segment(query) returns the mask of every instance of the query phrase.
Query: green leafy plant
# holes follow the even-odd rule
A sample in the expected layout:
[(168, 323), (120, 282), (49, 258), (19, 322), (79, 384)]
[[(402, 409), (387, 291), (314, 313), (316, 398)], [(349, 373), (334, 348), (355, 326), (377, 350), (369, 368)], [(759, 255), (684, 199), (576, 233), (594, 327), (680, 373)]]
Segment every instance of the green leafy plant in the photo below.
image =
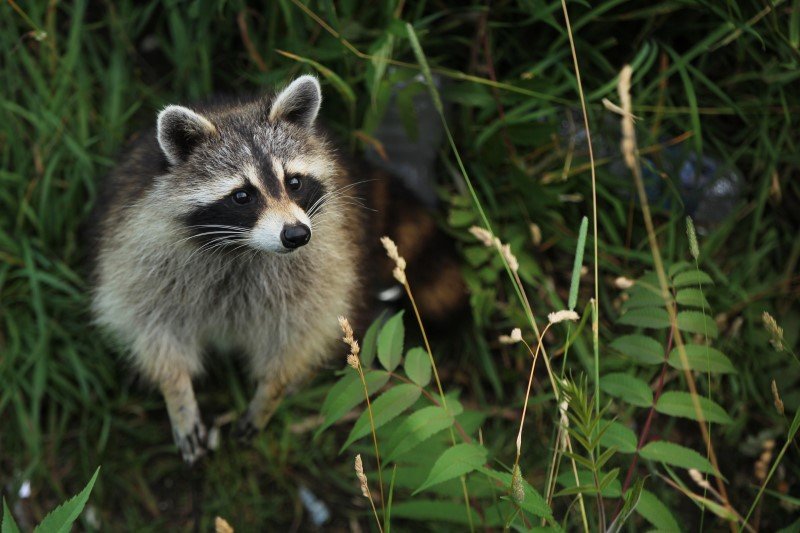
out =
[[(46, 515), (39, 525), (33, 530), (37, 533), (66, 533), (70, 531), (74, 522), (78, 519), (88, 500), (95, 483), (101, 467), (98, 467), (93, 475), (86, 485), (78, 494), (66, 501)], [(3, 502), (3, 513), (2, 522), (0, 526), (2, 533), (19, 533), (19, 529), (4, 499)]]

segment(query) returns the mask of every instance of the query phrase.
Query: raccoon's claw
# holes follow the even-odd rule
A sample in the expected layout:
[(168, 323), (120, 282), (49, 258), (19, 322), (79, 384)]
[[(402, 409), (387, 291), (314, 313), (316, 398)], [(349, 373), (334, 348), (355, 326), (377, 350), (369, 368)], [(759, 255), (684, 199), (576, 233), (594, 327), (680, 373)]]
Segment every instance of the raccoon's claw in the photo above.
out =
[(183, 459), (190, 467), (207, 452), (205, 445), (207, 433), (206, 429), (202, 422), (197, 422), (188, 433), (182, 434), (176, 429), (173, 430), (173, 435), (176, 443), (181, 453)]
[(246, 414), (238, 420), (233, 431), (233, 437), (242, 444), (247, 444), (251, 442), (253, 438), (260, 430), (254, 424), (249, 414)]

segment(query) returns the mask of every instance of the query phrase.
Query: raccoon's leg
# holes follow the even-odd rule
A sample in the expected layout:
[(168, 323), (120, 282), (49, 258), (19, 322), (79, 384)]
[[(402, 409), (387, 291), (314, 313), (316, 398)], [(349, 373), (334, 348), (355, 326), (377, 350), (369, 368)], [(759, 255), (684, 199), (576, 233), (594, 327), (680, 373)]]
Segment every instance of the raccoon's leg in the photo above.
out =
[(243, 442), (248, 442), (260, 431), (265, 427), (277, 409), (284, 397), (288, 384), (285, 380), (264, 377), (258, 381), (256, 392), (250, 403), (246, 412), (237, 422), (234, 432), (234, 437)]
[(134, 348), (135, 360), (144, 375), (158, 386), (165, 400), (175, 442), (179, 449), (185, 462), (192, 464), (205, 453), (206, 429), (202, 421), (192, 384), (192, 375), (198, 374), (201, 369), (200, 349), (191, 342), (181, 342), (169, 334), (162, 332), (151, 332), (138, 338)]
[(192, 464), (205, 454), (206, 429), (203, 423), (193, 389), (190, 374), (185, 371), (181, 371), (160, 380), (159, 387), (165, 400), (175, 442), (179, 449), (185, 462)]

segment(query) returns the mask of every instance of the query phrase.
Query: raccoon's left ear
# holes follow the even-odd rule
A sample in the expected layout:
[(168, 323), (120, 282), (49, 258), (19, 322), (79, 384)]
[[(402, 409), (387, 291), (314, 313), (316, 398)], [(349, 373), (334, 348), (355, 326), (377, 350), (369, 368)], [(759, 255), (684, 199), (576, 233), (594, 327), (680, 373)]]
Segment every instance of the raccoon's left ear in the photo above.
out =
[(205, 117), (185, 107), (176, 105), (169, 105), (159, 113), (157, 121), (157, 140), (169, 163), (176, 165), (185, 161), (200, 142), (209, 136), (217, 134), (216, 127)]
[(322, 98), (320, 85), (316, 77), (309, 75), (305, 75), (298, 78), (276, 96), (270, 108), (268, 120), (272, 123), (282, 120), (293, 122), (305, 127), (310, 127), (314, 123), (321, 105)]

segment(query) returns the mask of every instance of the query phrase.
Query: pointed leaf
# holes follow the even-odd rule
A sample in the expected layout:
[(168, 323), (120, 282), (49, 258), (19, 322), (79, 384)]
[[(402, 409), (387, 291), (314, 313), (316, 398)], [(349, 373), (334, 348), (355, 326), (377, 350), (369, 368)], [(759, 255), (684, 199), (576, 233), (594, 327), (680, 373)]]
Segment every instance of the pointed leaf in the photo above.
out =
[[(390, 389), (379, 396), (371, 403), (372, 417), (375, 430), (396, 417), (416, 402), (421, 393), (421, 389), (414, 384), (401, 384)], [(355, 441), (371, 433), (370, 415), (369, 410), (365, 409), (356, 422), (346, 441), (340, 449), (340, 453)]]
[[(324, 416), (324, 421), (316, 431), (315, 436), (320, 434), (355, 407), (365, 400), (363, 385), (357, 372), (348, 367), (347, 372), (329, 391), (319, 412)], [(373, 370), (365, 373), (365, 379), (369, 393), (372, 395), (382, 388), (389, 380), (390, 375), (386, 371)]]
[(468, 473), (484, 465), (487, 457), (487, 451), (483, 446), (476, 444), (470, 444), (462, 443), (454, 446), (445, 451), (436, 461), (427, 478), (417, 490), (412, 494), (416, 494), (432, 486)]
[(605, 433), (600, 439), (601, 445), (608, 448), (614, 448), (621, 453), (635, 453), (637, 445), (637, 439), (635, 433), (628, 427), (618, 422), (614, 421), (609, 424)]
[(652, 391), (646, 383), (633, 375), (621, 373), (611, 373), (601, 377), (600, 384), (600, 389), (612, 396), (621, 398), (625, 401), (636, 406), (648, 407), (652, 405), (653, 399)]
[(636, 511), (639, 514), (654, 526), (659, 531), (680, 533), (682, 530), (669, 508), (665, 505), (661, 499), (652, 493), (646, 490), (642, 491)]
[(48, 514), (34, 531), (44, 533), (68, 533), (71, 529), (73, 524), (80, 515), (87, 502), (100, 470), (99, 466), (90, 480), (82, 491), (74, 497), (68, 500)]
[(641, 457), (649, 460), (661, 462), (687, 469), (693, 468), (702, 472), (712, 474), (716, 474), (710, 462), (696, 451), (674, 443), (663, 441), (655, 441), (644, 446), (640, 451)]
[(3, 511), (2, 522), (0, 525), (0, 533), (20, 533), (18, 526), (11, 512), (6, 503), (5, 498), (3, 498)]
[(417, 347), (409, 350), (406, 354), (404, 368), (407, 375), (413, 382), (422, 387), (427, 386), (431, 379), (431, 368), (430, 357), (426, 350)]
[(361, 345), (360, 357), (362, 366), (368, 368), (373, 364), (377, 350), (377, 335), (384, 322), (384, 315), (383, 314), (371, 324), (364, 335)]
[(718, 335), (718, 328), (713, 318), (701, 312), (695, 311), (680, 311), (677, 316), (677, 320), (678, 328), (682, 331), (705, 335), (711, 338), (716, 338)]
[(397, 428), (384, 446), (385, 449), (382, 454), (384, 462), (388, 462), (403, 454), (429, 438), (453, 424), (453, 418), (440, 406), (430, 406), (421, 409), (408, 416)]
[(673, 279), (672, 285), (676, 288), (689, 286), (693, 286), (713, 284), (713, 281), (709, 275), (702, 271), (696, 270), (692, 270), (677, 274)]
[(676, 295), (676, 300), (678, 304), (691, 307), (698, 307), (708, 309), (710, 306), (702, 291), (696, 288), (686, 288), (678, 291)]
[(694, 268), (694, 265), (688, 262), (684, 261), (680, 261), (669, 266), (667, 274), (670, 278), (674, 278), (677, 273), (683, 272), (690, 269), (690, 268)]
[(660, 329), (670, 327), (669, 315), (665, 309), (656, 307), (646, 307), (644, 308), (632, 309), (621, 316), (617, 321), (622, 324), (646, 328)]
[[(693, 402), (691, 393), (685, 392), (676, 392), (672, 391), (663, 393), (656, 404), (656, 409), (658, 412), (672, 416), (677, 416), (687, 418), (694, 420), (699, 420)], [(723, 424), (729, 424), (734, 421), (721, 406), (711, 400), (702, 396), (698, 396), (697, 399), (705, 421)]]
[(609, 346), (616, 350), (642, 364), (658, 364), (663, 363), (664, 357), (664, 348), (655, 340), (649, 337), (642, 335), (627, 335), (616, 338)]
[[(686, 356), (689, 369), (705, 373), (736, 373), (737, 371), (728, 357), (718, 350), (708, 346), (693, 344), (687, 344), (685, 347)], [(678, 348), (674, 348), (670, 353), (668, 363), (674, 368), (681, 370), (685, 369)]]
[[(470, 523), (467, 514), (467, 510), (463, 502), (459, 503), (443, 500), (414, 500), (414, 501), (394, 502), (391, 509), (392, 518), (396, 518), (407, 519), (424, 522), (443, 522), (454, 523), (466, 526)], [(480, 518), (474, 509), (470, 509), (473, 524), (480, 524)]]
[(666, 302), (662, 295), (660, 287), (643, 284), (637, 284), (628, 291), (628, 299), (623, 303), (626, 310), (645, 307), (659, 307), (663, 308), (667, 302), (671, 301), (671, 296), (668, 296)]
[(622, 527), (639, 504), (640, 499), (644, 484), (645, 478), (638, 478), (634, 484), (625, 494), (623, 507), (617, 517), (608, 528), (607, 533), (617, 533), (622, 530)]
[(403, 341), (404, 333), (403, 316), (404, 312), (401, 311), (389, 319), (382, 328), (378, 336), (377, 346), (378, 358), (380, 362), (386, 370), (393, 371), (401, 361), (403, 349)]

